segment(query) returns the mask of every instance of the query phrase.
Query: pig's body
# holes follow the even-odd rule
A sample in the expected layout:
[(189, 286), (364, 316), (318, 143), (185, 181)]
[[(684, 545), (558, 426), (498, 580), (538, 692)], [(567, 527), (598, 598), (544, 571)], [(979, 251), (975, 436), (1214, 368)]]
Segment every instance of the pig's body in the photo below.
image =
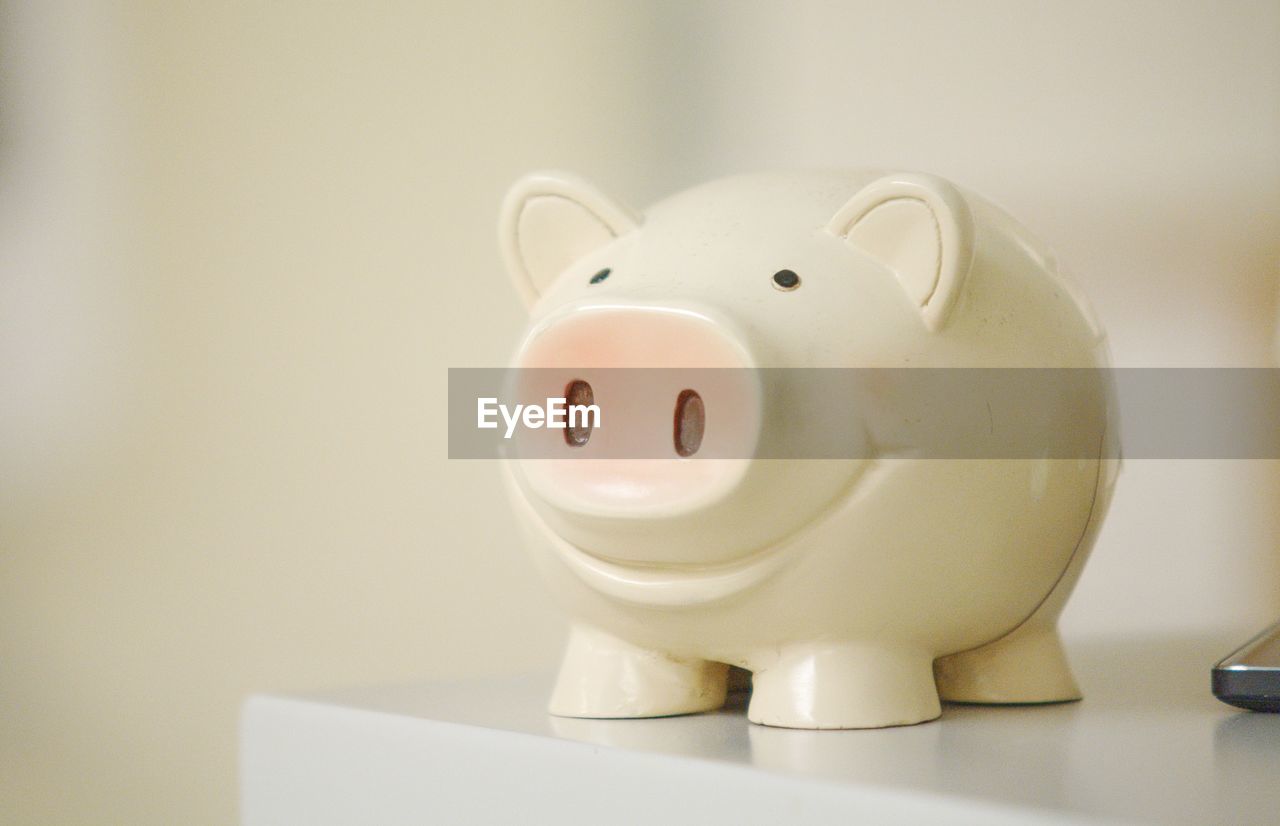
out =
[[(931, 176), (840, 173), (732, 178), (691, 189), (653, 207), (642, 222), (582, 183), (551, 176), (533, 176), (515, 187), (505, 209), (503, 242), (518, 286), (533, 302), (531, 327), (516, 362), (573, 380), (612, 367), (732, 367), (753, 380), (706, 392), (706, 451), (723, 429), (725, 459), (670, 456), (642, 464), (564, 455), (583, 460), (508, 464), (508, 486), (539, 568), (574, 620), (570, 643), (552, 701), (553, 714), (592, 717), (639, 717), (695, 712), (723, 703), (727, 664), (753, 671), (752, 721), (789, 727), (844, 728), (916, 723), (939, 715), (939, 698), (991, 702), (1045, 702), (1079, 697), (1054, 627), (1107, 507), (1116, 452), (1107, 423), (1111, 391), (1102, 381), (1068, 403), (1049, 402), (1037, 415), (1047, 431), (1070, 434), (1071, 458), (961, 459), (911, 458), (919, 432), (890, 406), (849, 412), (867, 449), (855, 458), (734, 460), (767, 450), (780, 429), (823, 407), (823, 398), (790, 398), (784, 373), (755, 367), (1103, 367), (1106, 343), (1087, 309), (1027, 232), (996, 208)], [(630, 411), (618, 427), (672, 426), (661, 400), (653, 411)]]

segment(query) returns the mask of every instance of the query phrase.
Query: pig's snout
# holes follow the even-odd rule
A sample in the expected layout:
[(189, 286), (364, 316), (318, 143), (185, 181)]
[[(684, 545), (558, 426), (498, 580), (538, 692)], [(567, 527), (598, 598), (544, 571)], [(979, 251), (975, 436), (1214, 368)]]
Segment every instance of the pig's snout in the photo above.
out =
[(524, 474), (536, 495), (565, 511), (631, 518), (685, 513), (723, 498), (739, 484), (759, 438), (762, 392), (745, 341), (729, 322), (708, 312), (685, 308), (611, 305), (569, 308), (535, 326), (517, 356), (521, 399), (564, 398), (564, 427), (523, 432), (517, 455), (524, 460)]
[[(564, 443), (570, 447), (580, 448), (587, 445), (599, 419), (598, 406), (594, 404), (594, 391), (589, 382), (576, 378), (565, 387)], [(675, 453), (681, 457), (687, 458), (697, 453), (701, 445), (705, 428), (705, 406), (699, 393), (695, 390), (686, 388), (679, 393), (675, 400), (673, 422), (672, 442)]]

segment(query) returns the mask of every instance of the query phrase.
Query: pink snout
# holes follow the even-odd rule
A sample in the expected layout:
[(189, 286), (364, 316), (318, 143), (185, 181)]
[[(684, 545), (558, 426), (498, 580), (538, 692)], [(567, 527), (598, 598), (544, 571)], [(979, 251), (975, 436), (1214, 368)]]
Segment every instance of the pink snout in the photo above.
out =
[(742, 479), (759, 437), (762, 402), (760, 386), (743, 339), (726, 320), (697, 309), (632, 305), (594, 305), (568, 308), (534, 327), (517, 356), (517, 398), (522, 402), (548, 406), (548, 400), (564, 398), (563, 426), (518, 430), (515, 453), (530, 491), (546, 502), (568, 513), (625, 518), (674, 516), (702, 508), (728, 495)]

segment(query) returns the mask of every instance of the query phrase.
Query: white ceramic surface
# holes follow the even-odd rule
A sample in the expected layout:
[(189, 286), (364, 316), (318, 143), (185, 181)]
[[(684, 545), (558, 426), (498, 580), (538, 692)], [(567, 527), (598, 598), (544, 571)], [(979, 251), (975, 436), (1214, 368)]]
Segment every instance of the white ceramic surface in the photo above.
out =
[[(1075, 583), (1107, 506), (1116, 467), (1109, 385), (1085, 401), (1097, 415), (1082, 416), (1068, 404), (1048, 411), (1047, 427), (1097, 449), (1077, 459), (912, 459), (909, 428), (890, 446), (876, 423), (850, 410), (869, 443), (868, 458), (743, 460), (703, 471), (718, 461), (678, 456), (605, 466), (600, 460), (512, 461), (506, 478), (535, 560), (574, 622), (551, 708), (553, 714), (575, 717), (648, 717), (703, 711), (723, 704), (730, 665), (753, 672), (752, 721), (794, 728), (867, 728), (916, 723), (939, 716), (939, 699), (1008, 703), (1063, 701), (1080, 697), (1056, 632), (1057, 617)], [(677, 194), (639, 215), (569, 175), (540, 173), (519, 181), (507, 196), (501, 224), (503, 249), (516, 287), (530, 305), (530, 328), (514, 360), (517, 366), (562, 369), (567, 384), (585, 367), (1099, 367), (1108, 365), (1105, 339), (1088, 308), (1041, 245), (1003, 211), (937, 177), (915, 173), (850, 172), (729, 177)], [(774, 403), (781, 390), (764, 380), (734, 389), (737, 414), (705, 425), (761, 440), (794, 423)], [(799, 286), (782, 290), (773, 276), (784, 269), (799, 275)]]

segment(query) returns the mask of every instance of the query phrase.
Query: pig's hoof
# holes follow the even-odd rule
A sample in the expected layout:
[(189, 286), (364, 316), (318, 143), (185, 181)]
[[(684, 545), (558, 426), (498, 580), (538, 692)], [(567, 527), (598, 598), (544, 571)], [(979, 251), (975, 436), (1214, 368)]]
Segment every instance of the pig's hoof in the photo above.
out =
[(937, 718), (941, 713), (929, 654), (900, 648), (853, 644), (816, 644), (783, 649), (777, 661), (753, 674), (753, 695), (748, 710), (749, 719), (758, 724), (790, 728), (821, 729), (875, 728), (914, 724)]
[(604, 718), (633, 718), (666, 716), (702, 712), (722, 707), (726, 697), (727, 665), (698, 659), (680, 659), (639, 647), (594, 629), (579, 626), (573, 628), (549, 708), (551, 714), (566, 717)]
[(956, 702), (1004, 704), (1061, 702), (1081, 699), (1081, 695), (1066, 659), (1057, 630), (1054, 626), (1024, 625), (1002, 638), (980, 647), (938, 659), (934, 666), (939, 691), (943, 699)]

